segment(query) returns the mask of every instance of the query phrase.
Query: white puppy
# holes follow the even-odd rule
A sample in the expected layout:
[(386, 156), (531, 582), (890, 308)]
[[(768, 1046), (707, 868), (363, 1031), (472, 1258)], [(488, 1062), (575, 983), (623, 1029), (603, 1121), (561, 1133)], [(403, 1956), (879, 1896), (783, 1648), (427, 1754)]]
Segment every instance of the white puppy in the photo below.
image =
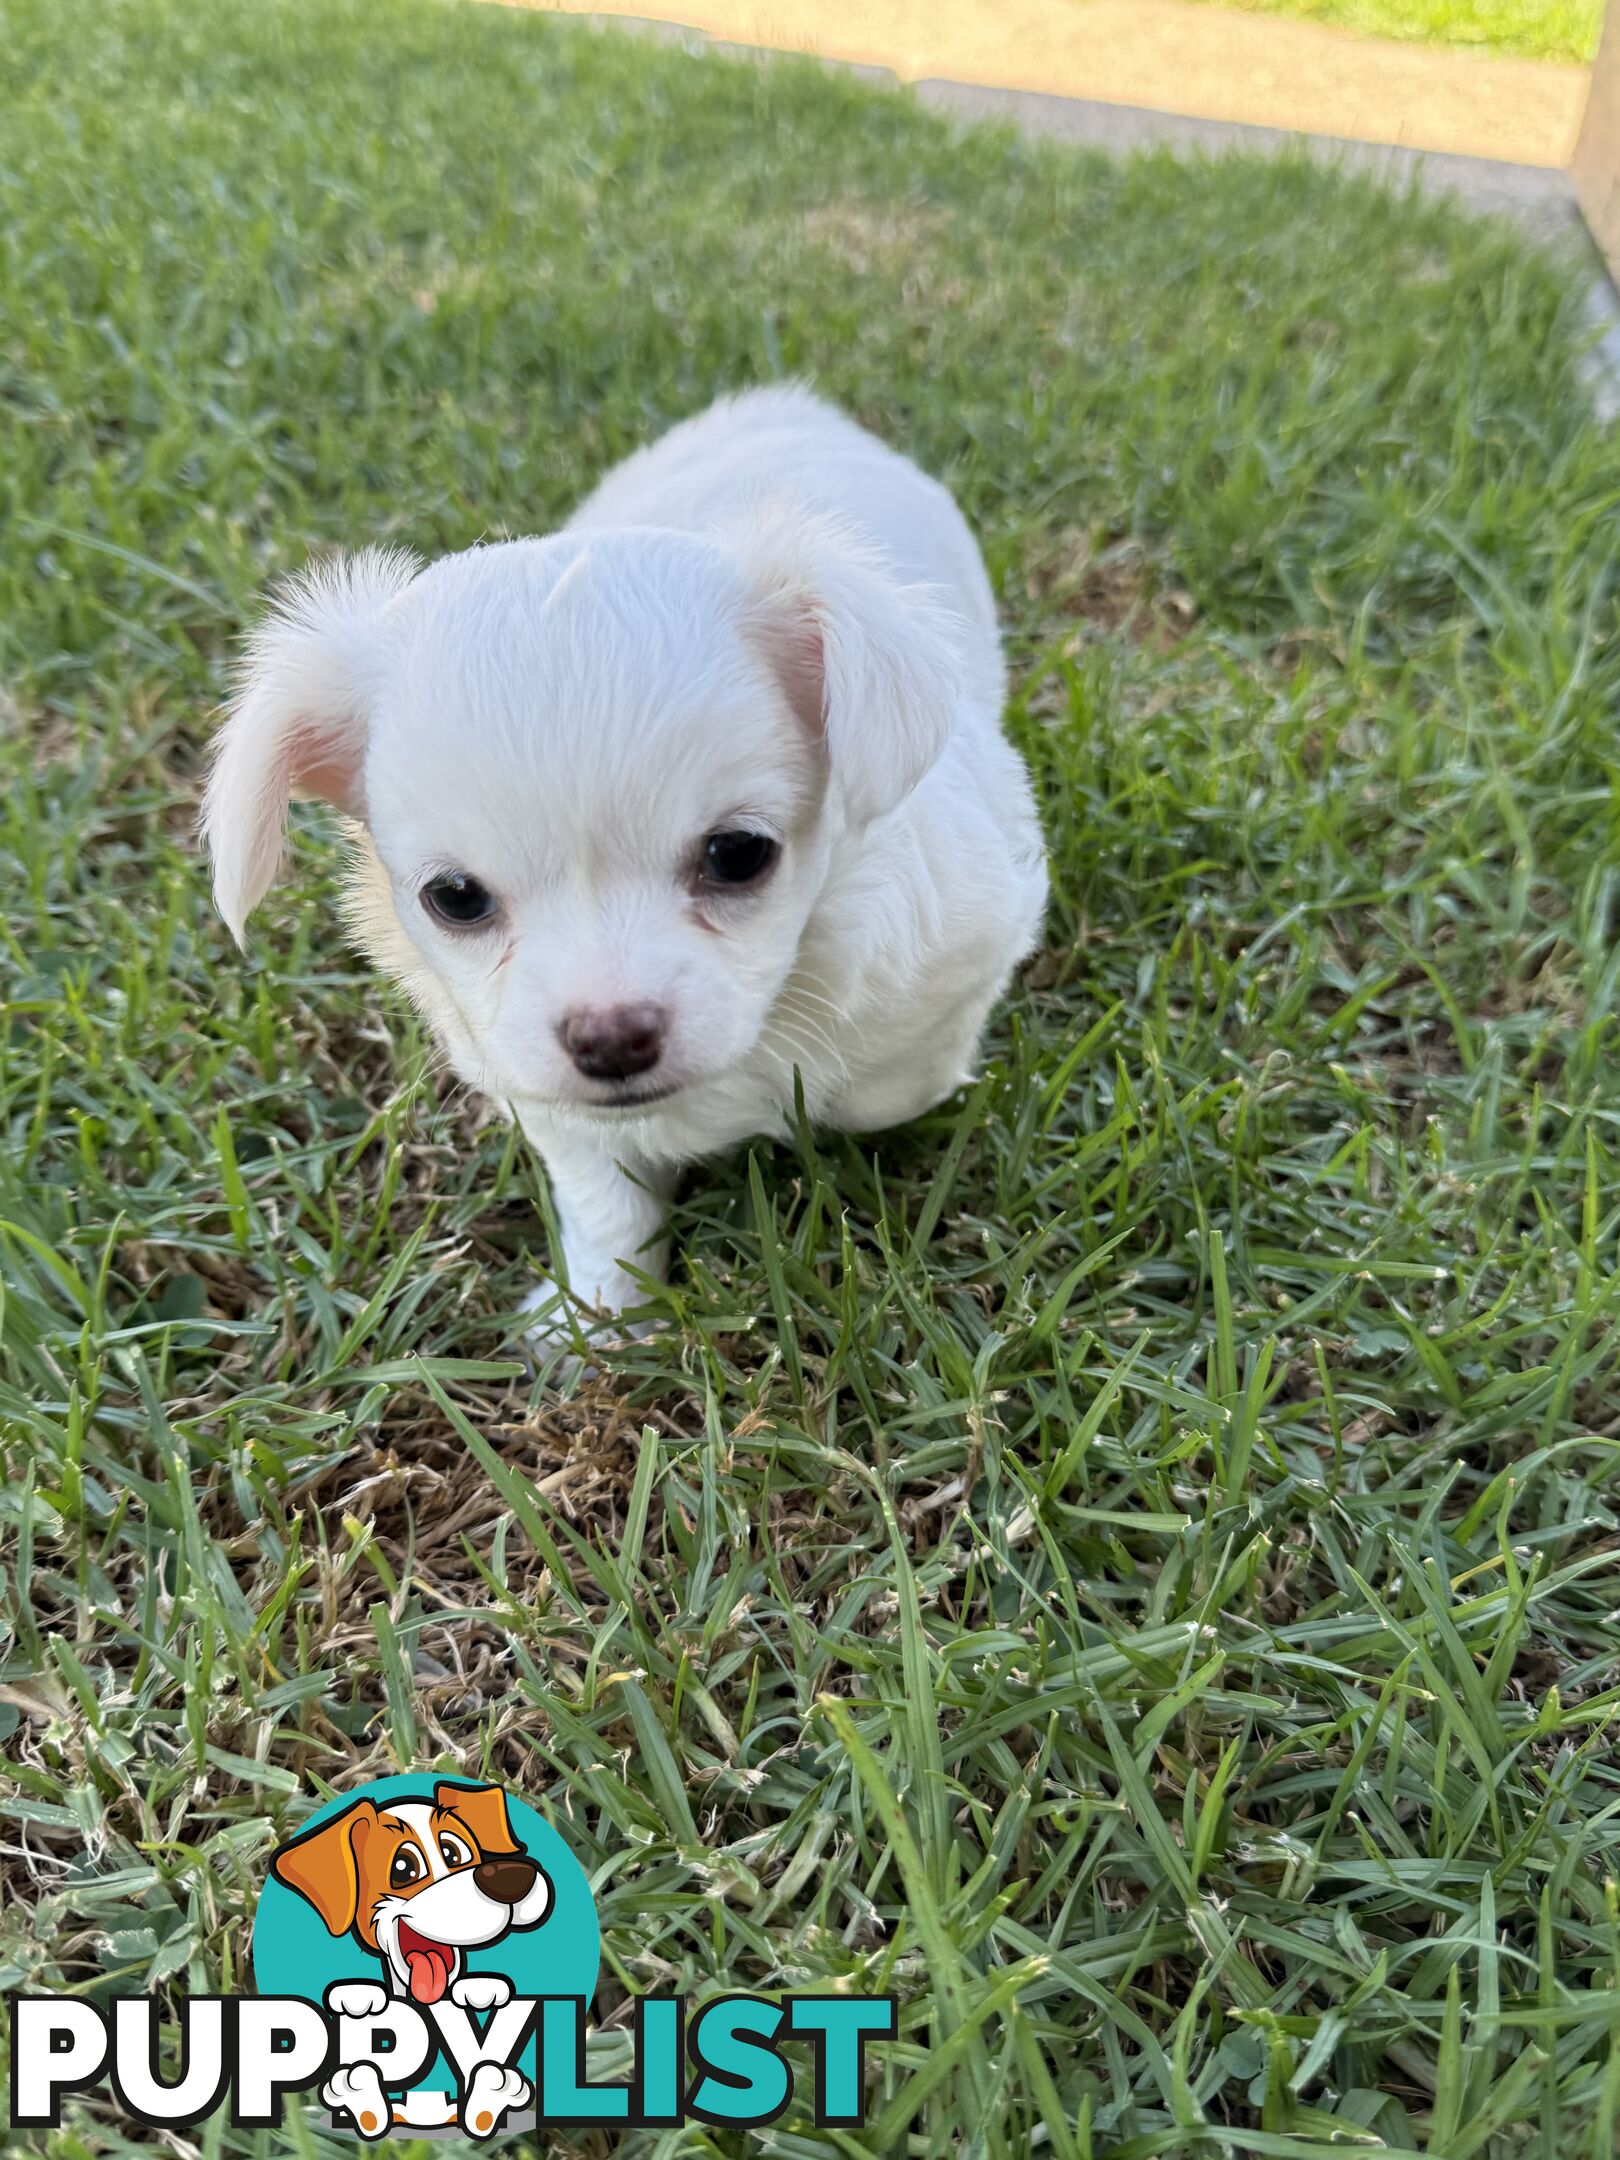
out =
[[(204, 812), (219, 908), (236, 937), (277, 872), (289, 797), (323, 796), (355, 821), (355, 915), (365, 947), (422, 1010), (462, 1078), (509, 1108), (546, 1162), (563, 1230), (562, 1267), (574, 1296), (610, 1314), (639, 1301), (636, 1273), (665, 1277), (663, 1221), (680, 1165), (751, 1136), (784, 1131), (799, 1074), (810, 1117), (851, 1131), (888, 1127), (936, 1105), (966, 1078), (987, 1010), (1038, 933), (1046, 887), (1042, 844), (1025, 769), (999, 729), (1005, 683), (992, 595), (971, 533), (945, 489), (804, 390), (788, 387), (723, 401), (624, 462), (556, 535), (480, 547), (421, 567), (405, 554), (368, 551), (294, 582), (255, 638), (217, 750)], [(566, 1333), (554, 1284), (531, 1298)]]

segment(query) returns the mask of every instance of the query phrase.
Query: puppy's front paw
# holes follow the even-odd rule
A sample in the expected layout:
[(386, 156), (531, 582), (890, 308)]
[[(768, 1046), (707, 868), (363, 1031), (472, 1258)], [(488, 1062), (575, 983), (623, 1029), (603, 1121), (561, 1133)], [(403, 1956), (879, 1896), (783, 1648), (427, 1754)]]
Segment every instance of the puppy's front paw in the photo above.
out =
[(381, 2138), (390, 2127), (392, 2116), (376, 2065), (368, 2061), (337, 2069), (321, 2088), (322, 2099), (334, 2118), (340, 2121), (346, 2117), (361, 2137), (373, 2141)]
[(519, 1310), (526, 1315), (534, 1315), (532, 1323), (524, 1329), (524, 1341), (538, 1354), (573, 1342), (577, 1331), (575, 1308), (567, 1291), (550, 1277), (542, 1276), (520, 1302)]
[(461, 2112), (463, 2130), (475, 2138), (486, 2138), (499, 2128), (506, 2114), (524, 2105), (530, 2097), (531, 2090), (528, 2080), (516, 2069), (485, 2061), (477, 2066), (469, 2083)]
[[(551, 1278), (542, 1277), (521, 1303), (520, 1310), (536, 1317), (524, 1331), (521, 1345), (534, 1367), (555, 1362), (561, 1375), (571, 1377), (597, 1369), (590, 1357), (581, 1354), (581, 1344), (607, 1349), (655, 1331), (658, 1320), (627, 1321), (617, 1309), (581, 1310), (576, 1300)], [(629, 1296), (636, 1295), (635, 1285), (629, 1286)]]
[(559, 1379), (571, 1379), (591, 1368), (579, 1352), (580, 1341), (588, 1326), (589, 1316), (581, 1316), (567, 1292), (549, 1277), (542, 1277), (521, 1302), (520, 1311), (534, 1316), (532, 1323), (525, 1327), (518, 1346), (532, 1374), (546, 1367)]
[(513, 1990), (510, 1982), (500, 1974), (469, 1973), (454, 1983), (449, 1991), (451, 2001), (459, 2007), (474, 2011), (495, 2010), (512, 2000)]
[(381, 1984), (367, 1980), (335, 1982), (325, 1991), (326, 2008), (335, 2016), (361, 2018), (380, 2015), (388, 2006), (388, 1994)]

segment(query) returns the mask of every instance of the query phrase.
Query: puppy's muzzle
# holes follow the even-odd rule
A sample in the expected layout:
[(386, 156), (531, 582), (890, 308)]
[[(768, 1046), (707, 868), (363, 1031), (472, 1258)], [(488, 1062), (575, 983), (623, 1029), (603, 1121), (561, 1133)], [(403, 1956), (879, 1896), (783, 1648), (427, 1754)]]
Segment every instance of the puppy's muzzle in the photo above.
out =
[(654, 1069), (663, 1053), (669, 1018), (664, 1008), (647, 1002), (599, 1007), (576, 1007), (564, 1015), (558, 1027), (559, 1039), (571, 1060), (584, 1077), (602, 1081), (623, 1081)]
[(480, 1861), (472, 1871), (475, 1886), (492, 1900), (502, 1905), (517, 1905), (528, 1895), (538, 1873), (538, 1864), (524, 1854), (513, 1854)]

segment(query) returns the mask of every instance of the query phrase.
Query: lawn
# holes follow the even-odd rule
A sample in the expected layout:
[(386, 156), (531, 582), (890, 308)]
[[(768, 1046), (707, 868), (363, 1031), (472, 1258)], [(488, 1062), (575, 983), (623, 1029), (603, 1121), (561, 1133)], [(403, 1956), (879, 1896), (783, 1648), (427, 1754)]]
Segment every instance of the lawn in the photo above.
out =
[(1240, 0), (1246, 9), (1320, 22), (1372, 37), (1452, 46), (1524, 58), (1585, 64), (1595, 56), (1606, 0)]
[[(406, 1766), (488, 1772), (538, 1800), (592, 1873), (605, 1929), (597, 2075), (623, 2065), (627, 1990), (890, 1986), (904, 2002), (859, 2138), (789, 2116), (749, 2152), (1325, 2159), (1364, 2142), (1450, 2160), (1611, 2160), (1620, 2130), (1620, 1381), (1620, 944), (1620, 442), (1588, 417), (1576, 277), (1503, 231), (1296, 164), (1107, 162), (973, 132), (805, 64), (733, 65), (505, 10), (398, 0), (5, 0), (0, 171), (0, 680), (5, 686), (0, 1232), (0, 1988), (236, 1988), (267, 1855), (319, 1795)], [(537, 1166), (488, 1109), (441, 1085), (416, 1024), (344, 946), (336, 834), (312, 814), (245, 961), (213, 918), (192, 835), (200, 757), (236, 640), (266, 580), (330, 545), (391, 538), (430, 552), (557, 519), (608, 462), (717, 390), (802, 373), (950, 480), (982, 533), (1009, 625), (1015, 731), (1038, 773), (1055, 870), (1048, 942), (997, 1019), (979, 1085), (918, 1127), (860, 1144), (824, 1134), (710, 1166), (685, 1196), (666, 1327), (573, 1382), (513, 1362), (509, 1317), (546, 1248)], [(100, 2100), (9, 2151), (141, 2150)], [(340, 2152), (309, 2111), (278, 2136), (205, 2128), (207, 2154)], [(627, 2154), (743, 2151), (698, 2128), (626, 2140)]]

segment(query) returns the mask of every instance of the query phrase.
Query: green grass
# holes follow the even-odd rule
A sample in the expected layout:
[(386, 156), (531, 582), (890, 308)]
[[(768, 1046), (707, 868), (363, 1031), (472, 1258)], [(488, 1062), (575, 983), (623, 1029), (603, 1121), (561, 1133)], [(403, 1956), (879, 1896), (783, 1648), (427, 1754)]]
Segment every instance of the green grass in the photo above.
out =
[(1222, 4), (1324, 23), (1371, 37), (1443, 45), (1523, 58), (1585, 64), (1595, 57), (1606, 0), (1222, 0)]
[[(989, 131), (958, 138), (909, 103), (794, 64), (734, 67), (508, 12), (375, 1), (6, 0), (0, 188), (0, 680), (5, 681), (0, 1319), (0, 1987), (237, 1987), (266, 1856), (318, 1793), (405, 1765), (491, 1771), (541, 1799), (594, 1876), (606, 1934), (601, 2016), (644, 1987), (892, 1985), (905, 2003), (859, 2139), (789, 2117), (749, 2152), (1323, 2159), (1367, 2144), (1452, 2160), (1612, 2160), (1620, 2114), (1620, 1400), (1612, 1337), (1619, 1296), (1620, 442), (1596, 428), (1576, 375), (1578, 280), (1507, 233), (1299, 165), (1094, 162)], [(343, 948), (334, 835), (313, 818), (245, 963), (212, 917), (191, 835), (200, 755), (234, 641), (266, 580), (327, 545), (393, 537), (429, 552), (553, 521), (608, 462), (714, 392), (802, 372), (952, 481), (983, 535), (1010, 627), (1016, 731), (1038, 775), (1055, 865), (1048, 944), (996, 1022), (982, 1082), (964, 1100), (877, 1144), (826, 1136), (708, 1167), (684, 1201), (668, 1326), (571, 1391), (520, 1374), (505, 1323), (545, 1246), (536, 1167), (504, 1128), (436, 1085), (415, 1023)], [(8, 2151), (142, 2150), (99, 2102)], [(338, 2151), (308, 2114), (280, 2136), (199, 2132), (207, 2153)], [(626, 2142), (667, 2156), (741, 2150), (699, 2129)]]

